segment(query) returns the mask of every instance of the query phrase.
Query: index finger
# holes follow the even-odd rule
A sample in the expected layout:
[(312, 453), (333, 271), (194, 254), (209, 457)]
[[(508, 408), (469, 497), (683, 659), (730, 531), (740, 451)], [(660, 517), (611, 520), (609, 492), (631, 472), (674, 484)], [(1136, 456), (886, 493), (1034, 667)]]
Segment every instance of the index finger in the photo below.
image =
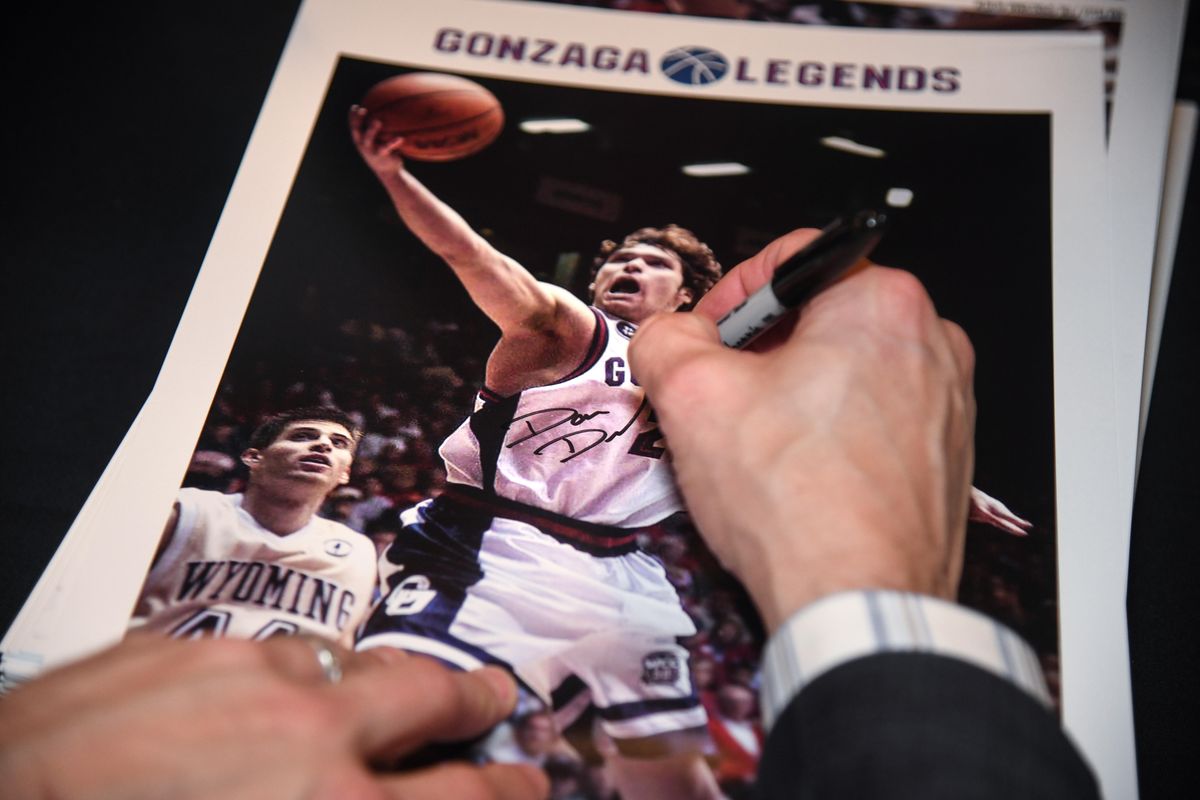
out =
[(705, 295), (695, 306), (694, 310), (716, 322), (755, 291), (767, 283), (777, 267), (820, 235), (821, 230), (812, 228), (801, 228), (790, 232), (768, 244), (763, 250), (729, 270)]
[(338, 696), (339, 706), (353, 723), (359, 750), (363, 755), (388, 757), (406, 754), (428, 743), (469, 739), (488, 730), (507, 716), (515, 705), (517, 694), (515, 682), (499, 668), (488, 667), (472, 672), (453, 671), (428, 658), (413, 656), (361, 665), (338, 685), (328, 688)]

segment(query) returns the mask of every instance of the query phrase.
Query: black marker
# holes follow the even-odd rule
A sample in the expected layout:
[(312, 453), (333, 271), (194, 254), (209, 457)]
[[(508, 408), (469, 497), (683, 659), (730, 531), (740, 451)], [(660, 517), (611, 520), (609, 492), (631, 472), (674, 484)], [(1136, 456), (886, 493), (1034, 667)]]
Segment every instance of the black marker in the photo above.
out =
[(721, 341), (729, 347), (742, 348), (770, 327), (789, 310), (798, 307), (837, 280), (871, 251), (881, 238), (887, 219), (885, 214), (866, 209), (850, 218), (839, 218), (824, 228), (819, 236), (776, 269), (770, 282), (740, 303), (717, 323)]

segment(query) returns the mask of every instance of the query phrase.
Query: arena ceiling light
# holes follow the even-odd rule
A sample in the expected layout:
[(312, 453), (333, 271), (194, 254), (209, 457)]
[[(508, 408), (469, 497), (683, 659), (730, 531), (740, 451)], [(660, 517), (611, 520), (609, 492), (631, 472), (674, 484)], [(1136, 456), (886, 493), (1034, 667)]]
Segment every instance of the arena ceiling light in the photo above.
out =
[(682, 166), (682, 173), (692, 177), (721, 177), (748, 174), (750, 170), (749, 166), (736, 162), (716, 162), (710, 163), (687, 164)]
[(887, 153), (882, 149), (859, 143), (847, 138), (838, 136), (829, 136), (819, 139), (820, 143), (829, 148), (869, 158), (883, 158)]
[(885, 199), (886, 204), (891, 207), (898, 208), (906, 208), (911, 204), (914, 197), (913, 191), (907, 188), (901, 187), (893, 187), (888, 189)]
[(540, 119), (525, 119), (518, 125), (522, 131), (532, 134), (573, 134), (586, 132), (591, 129), (590, 125), (583, 120), (572, 118), (544, 118)]

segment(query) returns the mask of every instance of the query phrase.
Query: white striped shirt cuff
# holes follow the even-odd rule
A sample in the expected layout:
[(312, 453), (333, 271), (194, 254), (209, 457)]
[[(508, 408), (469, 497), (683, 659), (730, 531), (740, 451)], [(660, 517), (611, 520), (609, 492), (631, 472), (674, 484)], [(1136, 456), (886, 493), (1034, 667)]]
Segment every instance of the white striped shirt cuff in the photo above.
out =
[(1014, 683), (1048, 707), (1051, 702), (1036, 654), (1019, 636), (1005, 626), (977, 612), (933, 597), (889, 591), (844, 592), (822, 598), (794, 614), (773, 636), (766, 647), (762, 699), (765, 726), (769, 729), (793, 697), (807, 684), (820, 675), (848, 661), (879, 653), (914, 651), (957, 658), (987, 670)]

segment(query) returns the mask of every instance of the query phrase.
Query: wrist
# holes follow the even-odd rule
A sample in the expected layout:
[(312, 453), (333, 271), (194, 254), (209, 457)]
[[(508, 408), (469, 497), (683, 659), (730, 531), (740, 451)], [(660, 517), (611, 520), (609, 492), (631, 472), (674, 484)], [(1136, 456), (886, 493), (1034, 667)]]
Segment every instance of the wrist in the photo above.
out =
[(407, 174), (404, 165), (393, 160), (388, 163), (383, 165), (372, 165), (372, 170), (379, 181), (389, 188), (395, 187), (402, 188), (404, 183), (403, 177)]
[(788, 619), (770, 640), (764, 652), (762, 701), (765, 721), (768, 729), (794, 695), (824, 674), (850, 661), (882, 654), (907, 653), (939, 656), (969, 663), (1013, 683), (1048, 708), (1051, 704), (1036, 652), (1013, 631), (978, 612), (939, 599), (907, 593), (880, 591), (863, 591), (826, 596)]

